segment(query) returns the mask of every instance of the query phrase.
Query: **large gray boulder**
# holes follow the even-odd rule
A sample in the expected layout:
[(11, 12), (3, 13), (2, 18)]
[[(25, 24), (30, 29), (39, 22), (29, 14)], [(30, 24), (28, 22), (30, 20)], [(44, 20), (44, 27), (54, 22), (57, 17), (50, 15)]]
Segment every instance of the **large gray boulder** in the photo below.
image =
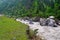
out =
[(46, 24), (46, 19), (44, 18), (40, 18), (40, 24), (41, 26), (45, 26)]

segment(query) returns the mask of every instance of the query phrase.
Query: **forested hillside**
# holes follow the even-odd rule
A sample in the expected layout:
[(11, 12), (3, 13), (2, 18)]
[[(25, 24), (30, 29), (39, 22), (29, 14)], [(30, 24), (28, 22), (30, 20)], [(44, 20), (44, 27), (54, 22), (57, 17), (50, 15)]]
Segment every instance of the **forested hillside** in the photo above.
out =
[(19, 17), (27, 17), (25, 16), (32, 17), (37, 17), (35, 16), (43, 17), (47, 17), (51, 15), (55, 16), (56, 18), (60, 18), (60, 13), (59, 15), (60, 11), (60, 0), (1, 0), (0, 5), (0, 13), (2, 13), (9, 16), (10, 17), (16, 17), (14, 18)]

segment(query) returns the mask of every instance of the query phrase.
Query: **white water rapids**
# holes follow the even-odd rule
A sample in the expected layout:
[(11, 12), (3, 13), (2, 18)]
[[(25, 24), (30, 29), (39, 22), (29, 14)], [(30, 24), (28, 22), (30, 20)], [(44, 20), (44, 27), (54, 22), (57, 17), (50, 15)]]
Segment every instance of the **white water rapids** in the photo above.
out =
[(60, 40), (60, 26), (56, 27), (45, 26), (41, 26), (40, 27), (39, 22), (32, 22), (35, 24), (29, 24), (29, 21), (28, 20), (24, 21), (24, 20), (17, 19), (15, 20), (25, 24), (30, 26), (30, 30), (31, 28), (33, 30), (38, 29), (38, 34), (36, 35), (39, 35), (46, 39), (47, 40)]

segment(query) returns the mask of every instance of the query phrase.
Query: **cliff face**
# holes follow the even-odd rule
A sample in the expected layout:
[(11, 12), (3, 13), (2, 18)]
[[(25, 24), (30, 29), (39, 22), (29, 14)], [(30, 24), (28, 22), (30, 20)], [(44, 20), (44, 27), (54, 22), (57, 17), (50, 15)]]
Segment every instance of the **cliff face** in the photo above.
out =
[(32, 3), (33, 0), (0, 0), (0, 12), (7, 9), (14, 7), (18, 5), (24, 6), (28, 9), (31, 7)]
[(28, 10), (32, 5), (33, 1), (33, 0), (26, 0), (25, 4), (26, 3), (25, 5)]
[[(32, 5), (33, 1), (36, 1), (34, 0), (0, 0), (0, 8), (1, 10), (8, 6), (12, 6), (13, 8), (14, 5), (18, 5), (18, 3), (23, 4), (21, 5), (26, 6), (26, 8), (30, 8)], [(47, 5), (53, 5), (54, 1), (53, 3), (53, 0), (39, 0), (39, 3), (41, 3), (41, 2), (46, 4)]]
[[(19, 3), (20, 1), (20, 3), (28, 8), (31, 7), (31, 6), (33, 2), (34, 1), (36, 0), (1, 0), (0, 3), (1, 6), (0, 7), (1, 7), (5, 5), (5, 6), (9, 5), (13, 5), (11, 4), (16, 5), (16, 3)], [(47, 0), (39, 0), (39, 3), (41, 3), (41, 2), (46, 4), (47, 5), (52, 4), (53, 1)]]

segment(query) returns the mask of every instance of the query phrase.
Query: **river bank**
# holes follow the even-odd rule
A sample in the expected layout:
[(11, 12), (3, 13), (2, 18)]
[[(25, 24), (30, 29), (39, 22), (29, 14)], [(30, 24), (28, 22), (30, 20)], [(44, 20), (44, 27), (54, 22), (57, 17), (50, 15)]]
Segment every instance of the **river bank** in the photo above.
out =
[(33, 24), (29, 24), (29, 21), (27, 20), (23, 21), (25, 20), (16, 19), (16, 21), (18, 21), (27, 25), (31, 27), (29, 28), (33, 30), (38, 29), (38, 31), (37, 35), (43, 36), (42, 37), (43, 39), (50, 40), (60, 40), (60, 26), (56, 27), (44, 26), (42, 26), (38, 23), (40, 22), (33, 22)]

